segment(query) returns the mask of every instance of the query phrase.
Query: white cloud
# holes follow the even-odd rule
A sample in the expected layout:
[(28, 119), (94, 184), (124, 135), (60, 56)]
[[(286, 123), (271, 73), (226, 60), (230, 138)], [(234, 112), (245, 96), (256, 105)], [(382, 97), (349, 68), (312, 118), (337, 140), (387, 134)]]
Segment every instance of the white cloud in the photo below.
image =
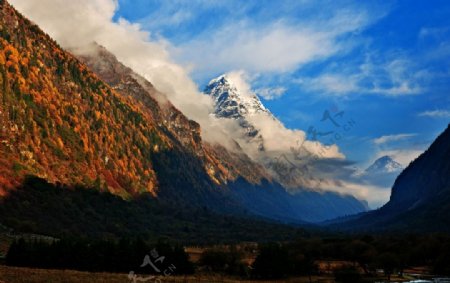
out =
[(239, 90), (240, 94), (244, 95), (248, 97), (249, 97), (254, 95), (254, 93), (249, 82), (253, 79), (252, 78), (248, 73), (243, 70), (234, 70), (236, 71), (231, 71), (225, 74), (226, 77), (229, 83), (231, 83), (235, 88)]
[[(319, 142), (306, 140), (306, 134), (304, 131), (287, 129), (283, 124), (266, 113), (259, 112), (246, 115), (246, 120), (258, 130), (258, 134), (262, 136), (264, 149), (262, 152), (259, 147), (261, 140), (258, 138), (249, 140), (242, 128), (236, 128), (229, 131), (248, 155), (253, 159), (266, 166), (267, 169), (274, 174), (275, 179), (284, 185), (289, 191), (294, 192), (305, 188), (315, 190), (337, 191), (341, 193), (352, 194), (362, 198), (366, 196), (352, 187), (327, 187), (322, 185), (335, 183), (342, 184), (350, 175), (347, 169), (343, 168), (346, 163), (344, 154), (341, 153), (337, 145), (326, 146)], [(232, 76), (232, 85), (243, 89), (246, 96), (255, 96), (248, 82), (250, 78), (242, 70), (225, 75), (229, 80)], [(291, 172), (289, 168), (296, 168), (301, 170), (292, 170)]]
[(326, 182), (322, 183), (323, 189), (334, 191), (341, 193), (347, 194), (349, 193), (362, 200), (367, 200), (370, 208), (375, 209), (382, 206), (389, 200), (391, 192), (390, 188), (381, 187), (373, 185), (367, 184), (357, 183), (349, 181), (341, 181), (339, 182)]
[(285, 21), (270, 21), (265, 24), (256, 24), (246, 20), (228, 23), (216, 29), (203, 33), (198, 37), (177, 46), (176, 53), (179, 59), (193, 65), (196, 73), (220, 73), (238, 69), (243, 69), (251, 73), (276, 72), (281, 73), (294, 70), (309, 62), (326, 58), (349, 46), (342, 37), (357, 31), (370, 23), (371, 19), (366, 13), (359, 11), (341, 11), (328, 20), (319, 20), (297, 23), (289, 23)]
[(425, 111), (418, 114), (418, 116), (436, 118), (450, 118), (450, 111), (448, 110), (434, 110), (430, 111)]
[(264, 99), (269, 100), (275, 99), (280, 97), (286, 92), (286, 88), (282, 87), (266, 87), (253, 90), (251, 85), (253, 81), (258, 79), (259, 75), (251, 75), (244, 70), (237, 70), (231, 71), (226, 73), (225, 75), (230, 83), (233, 83), (235, 87), (239, 90), (241, 94), (248, 96), (252, 96), (256, 94), (257, 95), (264, 98)]
[(412, 62), (405, 58), (399, 58), (384, 62), (379, 60), (375, 61), (369, 55), (362, 64), (356, 66), (351, 63), (344, 63), (348, 66), (332, 65), (331, 70), (326, 70), (321, 74), (313, 78), (300, 78), (295, 81), (304, 89), (310, 91), (319, 92), (330, 95), (367, 94), (379, 94), (389, 96), (397, 96), (418, 94), (424, 90), (421, 83), (427, 75), (426, 71), (422, 70), (417, 70)]
[(359, 91), (358, 80), (355, 76), (346, 76), (341, 74), (335, 73), (326, 73), (314, 78), (300, 78), (294, 81), (301, 85), (305, 89), (312, 91), (319, 91), (337, 95), (350, 93)]
[(374, 139), (373, 142), (378, 145), (387, 143), (391, 142), (396, 141), (407, 139), (411, 137), (416, 136), (416, 134), (408, 133), (404, 134), (388, 135), (387, 135)]
[(422, 27), (419, 32), (418, 37), (421, 39), (423, 39), (427, 37), (432, 37), (440, 39), (445, 38), (447, 38), (447, 35), (450, 30), (450, 28), (449, 26), (445, 26), (443, 27)]
[(267, 88), (263, 88), (255, 90), (255, 91), (257, 94), (257, 95), (262, 97), (266, 100), (271, 100), (279, 98), (286, 92), (286, 88), (282, 87), (269, 87)]
[(195, 16), (191, 12), (191, 11), (179, 9), (179, 7), (176, 9), (163, 11), (162, 13), (152, 14), (151, 17), (147, 17), (139, 22), (145, 23), (145, 25), (154, 29), (158, 29), (159, 27), (170, 26), (178, 26), (191, 19)]

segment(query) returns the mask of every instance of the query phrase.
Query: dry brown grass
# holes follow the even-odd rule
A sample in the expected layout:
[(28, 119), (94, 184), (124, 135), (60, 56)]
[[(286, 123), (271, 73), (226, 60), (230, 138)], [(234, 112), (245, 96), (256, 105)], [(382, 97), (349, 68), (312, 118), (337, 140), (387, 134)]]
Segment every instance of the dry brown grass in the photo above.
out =
[[(96, 273), (83, 272), (68, 270), (49, 270), (13, 267), (4, 266), (0, 265), (0, 283), (92, 283), (123, 283), (132, 282), (126, 274)], [(250, 282), (264, 283), (269, 281), (247, 281), (235, 280), (218, 276), (196, 275), (197, 276), (179, 277), (167, 277), (161, 278), (161, 282), (166, 283), (237, 283), (241, 282), (252, 283)], [(305, 283), (309, 282), (309, 278), (298, 278), (294, 279), (277, 281), (270, 281), (271, 282), (278, 282)], [(313, 277), (313, 282), (330, 283), (334, 282), (332, 279), (324, 277)], [(145, 282), (154, 282), (153, 280)]]
[(92, 282), (101, 283), (119, 283), (130, 282), (125, 274), (94, 273), (82, 272), (67, 270), (51, 270), (37, 269), (23, 268), (0, 266), (0, 282), (3, 283), (88, 283)]
[(6, 255), (7, 251), (8, 251), (9, 247), (13, 241), (14, 240), (13, 238), (8, 236), (5, 234), (0, 233), (0, 255)]

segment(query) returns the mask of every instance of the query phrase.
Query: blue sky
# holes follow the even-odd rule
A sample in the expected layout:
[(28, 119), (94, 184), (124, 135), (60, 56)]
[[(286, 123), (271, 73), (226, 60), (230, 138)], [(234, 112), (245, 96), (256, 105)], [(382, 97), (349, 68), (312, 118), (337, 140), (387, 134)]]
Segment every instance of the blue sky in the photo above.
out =
[(245, 71), (252, 88), (262, 96), (263, 102), (287, 127), (307, 130), (310, 125), (322, 131), (329, 130), (329, 126), (320, 121), (326, 109), (345, 110), (345, 118), (354, 120), (357, 124), (336, 143), (347, 156), (363, 167), (382, 154), (392, 154), (404, 164), (425, 149), (450, 122), (450, 2), (446, 1), (207, 1), (119, 0), (119, 8), (116, 12), (115, 19), (123, 18), (133, 23), (138, 23), (156, 40), (167, 42), (171, 55), (177, 62), (190, 68), (190, 74), (201, 89), (211, 79), (222, 73), (237, 70)]

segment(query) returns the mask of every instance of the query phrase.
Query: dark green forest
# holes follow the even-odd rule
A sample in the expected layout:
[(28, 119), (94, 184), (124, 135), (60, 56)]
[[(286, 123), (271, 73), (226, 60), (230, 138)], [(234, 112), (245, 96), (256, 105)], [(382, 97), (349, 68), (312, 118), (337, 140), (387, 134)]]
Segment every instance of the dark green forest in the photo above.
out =
[(30, 267), (52, 269), (68, 269), (86, 271), (109, 272), (118, 272), (127, 273), (131, 271), (141, 274), (160, 274), (164, 271), (170, 270), (170, 274), (190, 274), (194, 272), (194, 265), (188, 260), (188, 256), (184, 251), (183, 247), (179, 245), (172, 245), (166, 241), (159, 241), (153, 245), (149, 245), (141, 239), (130, 240), (126, 239), (122, 239), (118, 241), (110, 241), (100, 240), (90, 241), (72, 238), (73, 239), (64, 239), (51, 242), (39, 241), (26, 241), (22, 239), (14, 242), (11, 246), (6, 257), (6, 263), (13, 266)]
[(126, 200), (106, 192), (80, 187), (70, 187), (50, 184), (44, 180), (34, 177), (28, 177), (22, 186), (12, 192), (0, 201), (0, 223), (13, 229), (18, 233), (33, 233), (62, 238), (70, 236), (104, 239), (117, 239), (123, 237), (134, 237), (139, 236), (155, 241), (163, 237), (178, 241), (184, 244), (228, 243), (246, 241), (260, 241), (291, 240), (307, 234), (304, 229), (280, 224), (252, 216), (244, 217), (238, 217), (232, 214), (226, 215), (219, 214), (207, 208), (188, 204), (183, 200), (155, 198), (150, 195), (144, 195), (132, 200)]

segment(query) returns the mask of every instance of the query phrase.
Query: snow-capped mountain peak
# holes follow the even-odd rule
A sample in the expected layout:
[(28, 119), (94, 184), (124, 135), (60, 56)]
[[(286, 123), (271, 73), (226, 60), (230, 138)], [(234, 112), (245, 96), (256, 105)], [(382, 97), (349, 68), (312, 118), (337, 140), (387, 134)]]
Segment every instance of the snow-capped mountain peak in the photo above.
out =
[(247, 143), (255, 145), (259, 151), (265, 151), (264, 139), (260, 132), (260, 129), (254, 122), (256, 115), (262, 115), (268, 117), (274, 121), (278, 121), (273, 115), (262, 103), (256, 94), (250, 90), (247, 84), (243, 82), (239, 75), (231, 74), (222, 75), (210, 81), (206, 87), (204, 92), (212, 97), (214, 104), (214, 115), (219, 118), (226, 119), (236, 119), (243, 130), (243, 137)]
[(392, 173), (401, 171), (404, 167), (399, 163), (394, 160), (389, 156), (383, 156), (375, 161), (373, 164), (366, 169), (366, 172), (371, 173)]
[(251, 115), (261, 113), (265, 113), (272, 116), (271, 112), (263, 105), (257, 95), (249, 90), (243, 89), (239, 82), (234, 81), (232, 77), (225, 74), (211, 80), (205, 89), (205, 93), (209, 94), (214, 100), (215, 109), (214, 110), (216, 116), (222, 118), (230, 118), (239, 119)]

